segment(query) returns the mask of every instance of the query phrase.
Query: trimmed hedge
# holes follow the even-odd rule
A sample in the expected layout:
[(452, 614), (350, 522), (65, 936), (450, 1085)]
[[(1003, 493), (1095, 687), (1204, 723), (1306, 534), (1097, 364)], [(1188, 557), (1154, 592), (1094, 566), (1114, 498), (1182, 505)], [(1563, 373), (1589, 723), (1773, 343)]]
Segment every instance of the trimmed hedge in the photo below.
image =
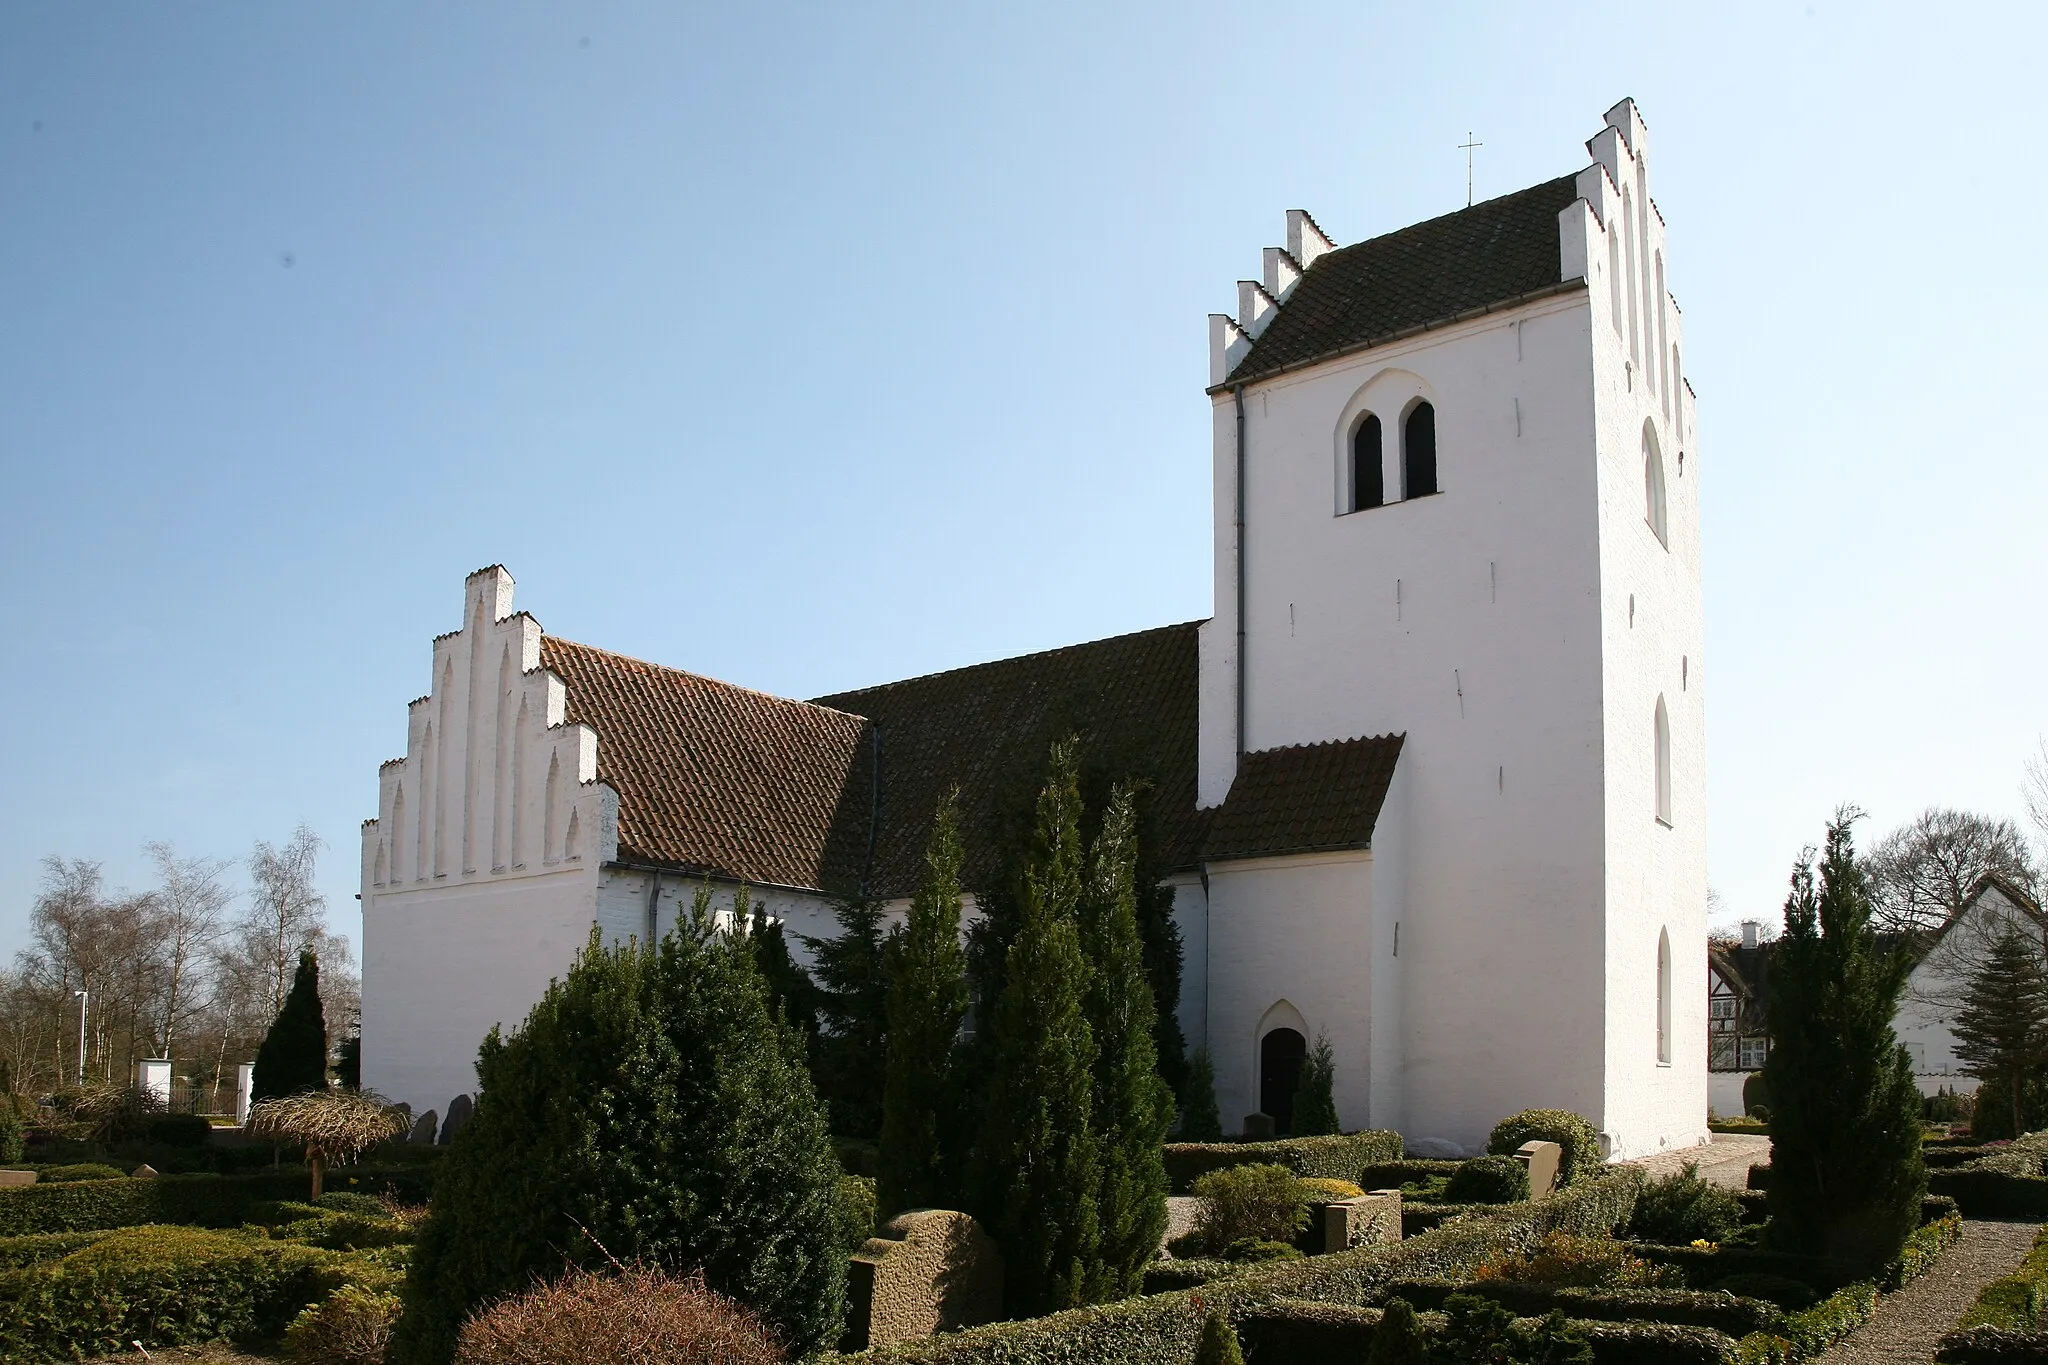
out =
[(1357, 1178), (1357, 1182), (1367, 1190), (1392, 1188), (1411, 1183), (1421, 1183), (1437, 1177), (1450, 1177), (1464, 1164), (1462, 1160), (1428, 1159), (1404, 1159), (1367, 1165)]
[[(1541, 1202), (1486, 1207), (1486, 1213), (1411, 1240), (1320, 1256), (1256, 1265), (1196, 1289), (1175, 1291), (875, 1348), (848, 1358), (869, 1365), (1051, 1365), (1085, 1361), (1095, 1365), (1191, 1365), (1208, 1312), (1218, 1308), (1238, 1318), (1279, 1299), (1358, 1305), (1373, 1299), (1388, 1283), (1401, 1278), (1459, 1278), (1498, 1256), (1531, 1247), (1553, 1231), (1582, 1235), (1610, 1232), (1629, 1218), (1641, 1183), (1640, 1171), (1626, 1168), (1573, 1187)], [(1694, 1329), (1657, 1328), (1660, 1333), (1698, 1332)], [(1615, 1356), (1614, 1361), (1648, 1358)]]
[[(186, 1175), (139, 1179), (126, 1178), (0, 1188), (0, 1237), (119, 1228), (148, 1224), (168, 1224), (223, 1228), (260, 1220), (264, 1205), (303, 1197), (309, 1190), (309, 1174), (298, 1169), (247, 1176)], [(432, 1176), (424, 1169), (380, 1170), (342, 1168), (329, 1173), (335, 1186), (388, 1191), (409, 1202), (424, 1202)]]
[[(1382, 1313), (1379, 1309), (1301, 1300), (1280, 1300), (1254, 1307), (1236, 1325), (1249, 1365), (1354, 1365), (1366, 1359)], [(1708, 1329), (1659, 1323), (1571, 1320), (1568, 1325), (1586, 1337), (1597, 1365), (1731, 1365), (1736, 1345), (1727, 1335)], [(1423, 1316), (1426, 1329), (1433, 1334), (1442, 1329), (1443, 1315), (1433, 1312)]]
[(1844, 1287), (1810, 1309), (1787, 1316), (1778, 1331), (1745, 1337), (1737, 1346), (1744, 1365), (1784, 1365), (1818, 1354), (1868, 1321), (1879, 1299), (1876, 1287), (1865, 1280)]
[(1142, 1293), (1149, 1295), (1193, 1288), (1241, 1273), (1252, 1267), (1248, 1263), (1209, 1258), (1155, 1260), (1145, 1267)]
[(2035, 1365), (2048, 1358), (2048, 1332), (2019, 1331), (1990, 1327), (1973, 1327), (1946, 1334), (1941, 1338), (1935, 1359), (1945, 1365)]
[(1928, 1174), (1929, 1193), (1951, 1197), (1966, 1216), (1974, 1218), (2040, 1220), (2048, 1217), (2048, 1177), (2014, 1175), (1976, 1166), (1957, 1169), (1930, 1170)]
[(94, 1231), (46, 1233), (0, 1238), (0, 1269), (16, 1269), (65, 1256), (110, 1234), (106, 1231)]
[(1559, 1184), (1565, 1186), (1597, 1177), (1604, 1165), (1597, 1132), (1588, 1119), (1571, 1111), (1558, 1109), (1529, 1109), (1512, 1115), (1498, 1123), (1490, 1133), (1486, 1149), (1490, 1154), (1510, 1156), (1530, 1140), (1554, 1141), (1563, 1149), (1557, 1177)]
[(320, 1291), (321, 1254), (306, 1248), (188, 1227), (144, 1226), (116, 1231), (58, 1261), (0, 1274), (0, 1357), (12, 1361), (69, 1361), (85, 1355), (126, 1354), (133, 1339), (160, 1346), (275, 1335)]
[(1453, 1220), (1469, 1215), (1490, 1213), (1506, 1206), (1490, 1204), (1438, 1204), (1404, 1201), (1402, 1207), (1403, 1237), (1412, 1237), (1437, 1229)]
[(1185, 1194), (1199, 1176), (1213, 1171), (1254, 1164), (1276, 1164), (1286, 1166), (1298, 1176), (1342, 1179), (1364, 1184), (1357, 1178), (1365, 1168), (1398, 1160), (1403, 1150), (1400, 1134), (1389, 1131), (1368, 1130), (1357, 1133), (1285, 1139), (1263, 1142), (1171, 1143), (1164, 1146), (1164, 1164), (1172, 1192)]
[(1959, 1319), (1957, 1326), (1963, 1329), (1986, 1327), (2010, 1331), (2029, 1332), (2048, 1326), (2043, 1320), (2044, 1309), (2048, 1309), (2048, 1228), (2044, 1228), (2037, 1236), (2029, 1253), (2012, 1273), (1993, 1282), (1984, 1288), (1971, 1308)]
[(1604, 1321), (1643, 1321), (1710, 1328), (1734, 1337), (1780, 1328), (1786, 1316), (1775, 1304), (1721, 1292), (1656, 1289), (1597, 1289), (1499, 1281), (1402, 1280), (1388, 1286), (1386, 1294), (1403, 1298), (1416, 1308), (1438, 1310), (1451, 1294), (1466, 1293), (1494, 1300), (1522, 1317), (1541, 1317), (1556, 1308), (1571, 1318)]

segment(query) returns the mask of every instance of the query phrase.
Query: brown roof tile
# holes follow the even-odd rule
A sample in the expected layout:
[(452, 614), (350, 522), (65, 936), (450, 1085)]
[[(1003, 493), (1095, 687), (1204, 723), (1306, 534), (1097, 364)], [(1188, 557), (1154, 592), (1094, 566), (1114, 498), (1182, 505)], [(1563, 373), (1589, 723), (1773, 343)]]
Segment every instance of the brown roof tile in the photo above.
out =
[(1224, 803), (1215, 811), (1202, 852), (1205, 860), (1214, 861), (1291, 853), (1368, 847), (1403, 745), (1402, 736), (1384, 736), (1278, 748), (1245, 754)]

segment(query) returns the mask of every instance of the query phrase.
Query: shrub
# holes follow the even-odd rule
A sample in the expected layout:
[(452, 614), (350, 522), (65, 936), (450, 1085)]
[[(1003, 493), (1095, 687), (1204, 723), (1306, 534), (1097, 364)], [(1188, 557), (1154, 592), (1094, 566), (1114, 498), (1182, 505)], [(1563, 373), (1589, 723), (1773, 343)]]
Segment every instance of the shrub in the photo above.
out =
[(306, 1308), (288, 1326), (283, 1341), (285, 1357), (295, 1365), (384, 1365), (401, 1302), (395, 1294), (377, 1292), (354, 1285), (344, 1285), (323, 1301)]
[(128, 1173), (117, 1167), (102, 1163), (78, 1163), (67, 1165), (43, 1167), (38, 1172), (38, 1183), (49, 1184), (126, 1178)]
[(10, 1164), (21, 1160), (25, 1151), (26, 1123), (23, 1116), (15, 1105), (11, 1094), (0, 1090), (0, 1164)]
[(1245, 1239), (1288, 1242), (1307, 1225), (1307, 1198), (1299, 1182), (1285, 1166), (1259, 1165), (1212, 1172), (1196, 1181), (1194, 1193), (1207, 1201), (1196, 1226), (1205, 1245), (1215, 1250)]
[(1462, 1365), (1512, 1365), (1521, 1357), (1513, 1313), (1491, 1300), (1472, 1295), (1451, 1295), (1444, 1304), (1445, 1327), (1433, 1347), (1433, 1354)]
[(1235, 1263), (1255, 1263), (1302, 1258), (1302, 1253), (1290, 1243), (1252, 1238), (1243, 1238), (1231, 1243), (1222, 1250), (1222, 1259)]
[(1280, 1163), (1302, 1177), (1324, 1177), (1356, 1181), (1367, 1168), (1379, 1168), (1398, 1161), (1402, 1150), (1400, 1134), (1391, 1131), (1369, 1130), (1351, 1134), (1292, 1138), (1263, 1142), (1170, 1143), (1163, 1148), (1170, 1189), (1188, 1193), (1196, 1179), (1207, 1172), (1245, 1165)]
[(1312, 1201), (1333, 1201), (1362, 1197), (1366, 1192), (1362, 1186), (1352, 1181), (1318, 1177), (1301, 1178), (1298, 1183), (1306, 1196)]
[(479, 1056), (480, 1099), (440, 1166), (430, 1215), (414, 1250), (393, 1352), (402, 1362), (437, 1365), (451, 1358), (462, 1321), (481, 1303), (609, 1256), (700, 1268), (708, 1288), (746, 1303), (801, 1353), (815, 1352), (838, 1336), (846, 1271), (838, 1187), (840, 1171), (797, 1036), (774, 1019), (749, 945), (715, 929), (708, 891), (700, 891), (689, 916), (656, 947), (606, 945), (597, 931), (565, 977), (554, 982), (513, 1037), (487, 1037)]
[(1499, 1303), (1521, 1317), (1540, 1317), (1557, 1310), (1576, 1320), (1651, 1321), (1707, 1328), (1738, 1336), (1781, 1325), (1783, 1313), (1768, 1301), (1735, 1298), (1723, 1293), (1681, 1289), (1610, 1289), (1532, 1284), (1493, 1279), (1475, 1282), (1396, 1280), (1386, 1291), (1422, 1309), (1440, 1308), (1451, 1294), (1472, 1293)]
[(252, 1097), (258, 1101), (274, 1099), (327, 1088), (327, 1037), (323, 1007), (320, 996), (318, 960), (309, 949), (301, 953), (290, 990), (257, 1051), (252, 1071)]
[(65, 1360), (106, 1353), (128, 1354), (130, 1341), (171, 1345), (275, 1334), (314, 1293), (321, 1252), (191, 1228), (143, 1225), (112, 1233), (64, 1258), (0, 1276), (0, 1357), (9, 1360)]
[(1769, 1086), (1764, 1071), (1758, 1071), (1747, 1076), (1743, 1084), (1742, 1096), (1745, 1114), (1768, 1121), (1772, 1105)]
[(208, 1142), (212, 1126), (203, 1116), (171, 1113), (155, 1116), (146, 1123), (144, 1134), (148, 1142), (177, 1147), (201, 1147)]
[(1211, 1310), (1205, 1321), (1195, 1355), (1195, 1365), (1244, 1365), (1244, 1359), (1238, 1338), (1228, 1319), (1219, 1311)]
[(1945, 1365), (2036, 1365), (2048, 1357), (2048, 1332), (2030, 1332), (1981, 1326), (1954, 1331), (1941, 1338), (1935, 1359)]
[(836, 1188), (835, 1205), (839, 1245), (850, 1255), (875, 1233), (878, 1221), (877, 1179), (869, 1177), (844, 1175), (839, 1177)]
[(1339, 1121), (1334, 1099), (1334, 1060), (1333, 1049), (1326, 1036), (1319, 1032), (1315, 1042), (1303, 1060), (1292, 1105), (1291, 1133), (1298, 1136), (1328, 1135), (1339, 1133)]
[(106, 1231), (44, 1233), (0, 1238), (0, 1270), (15, 1269), (63, 1257), (108, 1235)]
[(628, 1267), (613, 1275), (573, 1269), (561, 1279), (498, 1302), (463, 1324), (454, 1355), (458, 1365), (667, 1365), (682, 1361), (718, 1362), (722, 1365), (779, 1365), (785, 1357), (770, 1326), (742, 1306), (706, 1287), (701, 1277), (682, 1277), (643, 1267)]
[(1530, 1184), (1526, 1170), (1521, 1163), (1509, 1156), (1484, 1156), (1461, 1163), (1444, 1188), (1442, 1199), (1451, 1203), (1502, 1204), (1530, 1198)]
[[(297, 1171), (238, 1176), (196, 1175), (165, 1176), (152, 1179), (98, 1179), (0, 1189), (0, 1237), (33, 1233), (83, 1231), (147, 1224), (183, 1224), (226, 1229), (262, 1219), (269, 1205), (304, 1192), (305, 1177)], [(345, 1180), (359, 1191), (391, 1192), (410, 1199), (423, 1198), (431, 1175), (415, 1167), (407, 1170), (356, 1169)]]
[(1735, 1232), (1742, 1222), (1743, 1208), (1733, 1192), (1711, 1184), (1698, 1176), (1696, 1163), (1687, 1162), (1680, 1170), (1648, 1184), (1639, 1198), (1628, 1231), (1636, 1239), (1679, 1245), (1701, 1240), (1720, 1242)]
[(1480, 1280), (1499, 1279), (1513, 1282), (1598, 1288), (1663, 1287), (1674, 1285), (1681, 1278), (1668, 1268), (1655, 1266), (1631, 1254), (1627, 1245), (1610, 1237), (1586, 1237), (1554, 1232), (1536, 1246), (1504, 1255), (1479, 1267), (1474, 1277)]
[(369, 1195), (354, 1192), (339, 1191), (324, 1193), (310, 1201), (312, 1206), (320, 1209), (375, 1218), (390, 1216), (390, 1211), (383, 1202)]
[(1184, 1141), (1191, 1143), (1215, 1142), (1222, 1138), (1221, 1122), (1215, 1097), (1213, 1064), (1206, 1047), (1199, 1047), (1190, 1055), (1187, 1076), (1180, 1099), (1179, 1134)]
[(1407, 1300), (1397, 1296), (1386, 1302), (1380, 1322), (1373, 1334), (1366, 1365), (1425, 1365), (1428, 1358), (1428, 1345), (1415, 1311)]
[(1782, 1275), (1751, 1271), (1726, 1276), (1713, 1282), (1710, 1289), (1740, 1297), (1766, 1301), (1788, 1311), (1796, 1311), (1812, 1306), (1820, 1297), (1813, 1287), (1803, 1281)]
[(1558, 1180), (1561, 1187), (1596, 1175), (1603, 1166), (1598, 1134), (1587, 1119), (1570, 1111), (1555, 1109), (1530, 1109), (1510, 1116), (1497, 1124), (1490, 1134), (1486, 1150), (1493, 1155), (1510, 1156), (1524, 1143), (1534, 1140), (1556, 1141), (1562, 1149)]

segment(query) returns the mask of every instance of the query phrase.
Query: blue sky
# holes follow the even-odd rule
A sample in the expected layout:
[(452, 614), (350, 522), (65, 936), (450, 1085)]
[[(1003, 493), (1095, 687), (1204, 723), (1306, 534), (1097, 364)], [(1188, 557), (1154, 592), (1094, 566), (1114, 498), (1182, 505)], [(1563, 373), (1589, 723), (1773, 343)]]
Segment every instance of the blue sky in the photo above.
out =
[(1706, 562), (1712, 878), (1733, 915), (1776, 911), (1789, 863), (1838, 801), (1860, 801), (1880, 829), (1935, 801), (2017, 815), (2020, 763), (2047, 727), (2038, 398), (2044, 362), (2039, 8), (1887, 6), (1071, 6), (291, 5), (87, 6), (21, 2), (0, 11), (0, 588), (7, 654), (0, 669), (0, 953), (19, 945), (43, 854), (101, 858), (115, 883), (144, 884), (143, 842), (232, 857), (307, 820), (331, 845), (322, 875), (338, 929), (355, 934), (356, 831), (427, 674), (429, 637), (457, 625), (463, 574), (503, 560), (550, 631), (797, 697), (1208, 614), (1207, 312), (1224, 310), (1296, 205), (1346, 243), (1462, 205), (1469, 128), (1481, 198), (1579, 169), (1604, 109), (1629, 94), (1644, 108), (1699, 412)]

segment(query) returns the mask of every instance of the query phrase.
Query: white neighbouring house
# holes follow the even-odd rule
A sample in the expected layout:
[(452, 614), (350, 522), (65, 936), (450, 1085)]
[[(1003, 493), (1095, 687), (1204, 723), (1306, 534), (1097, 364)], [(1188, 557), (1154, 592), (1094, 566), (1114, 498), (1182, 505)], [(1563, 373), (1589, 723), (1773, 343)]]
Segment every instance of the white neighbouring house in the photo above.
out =
[(1230, 316), (1211, 318), (1216, 610), (1209, 619), (800, 703), (551, 637), (513, 606), (511, 575), (495, 566), (468, 579), (461, 628), (434, 641), (431, 692), (411, 705), (406, 755), (382, 767), (377, 815), (363, 829), (364, 1083), (424, 1110), (473, 1087), (476, 1045), (494, 1023), (513, 1028), (597, 926), (614, 938), (665, 932), (698, 886), (749, 887), (798, 933), (829, 934), (827, 891), (855, 887), (906, 900), (939, 793), (961, 786), (969, 888), (992, 874), (993, 788), (1042, 757), (1053, 735), (1078, 730), (1099, 761), (1150, 781), (1162, 865), (1187, 953), (1179, 1015), (1190, 1045), (1210, 1048), (1224, 1115), (1283, 1112), (1304, 1043), (1324, 1033), (1336, 1049), (1340, 1120), (1470, 1149), (1503, 1114), (1534, 1105), (1587, 1114), (1618, 1158), (1706, 1139), (1705, 809), (1697, 438), (1641, 117), (1628, 100), (1610, 110), (1582, 171), (1341, 249), (1299, 210)]

